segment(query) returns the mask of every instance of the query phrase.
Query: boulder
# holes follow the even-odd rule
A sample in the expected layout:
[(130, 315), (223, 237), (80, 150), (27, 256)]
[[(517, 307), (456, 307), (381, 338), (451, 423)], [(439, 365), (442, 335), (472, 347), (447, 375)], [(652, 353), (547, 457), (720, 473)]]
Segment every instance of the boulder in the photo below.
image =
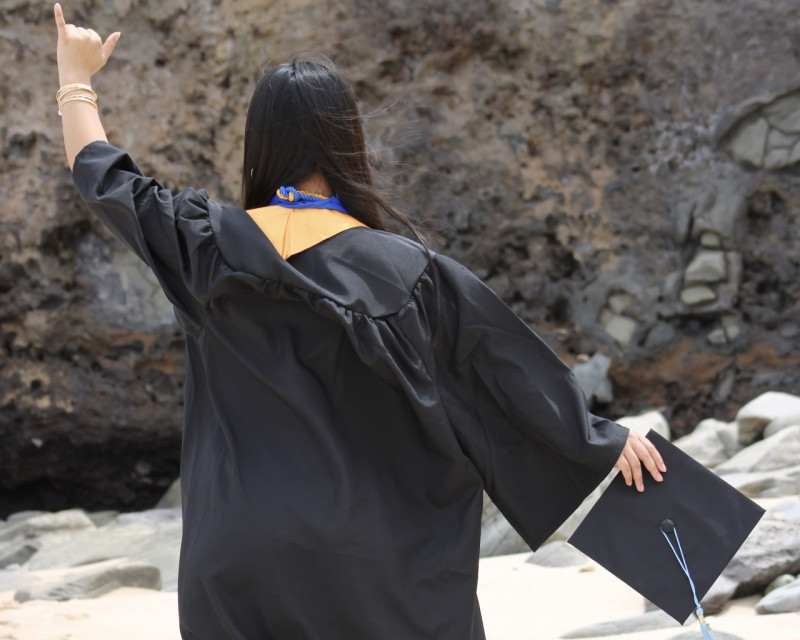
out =
[(775, 589), (770, 592), (766, 595), (756, 604), (755, 608), (757, 613), (762, 614), (796, 612), (800, 610), (800, 578), (796, 578), (793, 582)]
[(773, 591), (777, 589), (788, 585), (795, 581), (795, 576), (788, 574), (782, 574), (774, 579), (766, 588), (764, 594), (766, 595)]
[(581, 504), (557, 530), (548, 540), (548, 542), (567, 540), (574, 532), (611, 482), (618, 472), (615, 468), (608, 475), (600, 484)]
[(675, 441), (674, 445), (708, 468), (712, 468), (728, 460), (729, 457), (727, 453), (725, 443), (720, 437), (719, 431), (728, 427), (727, 423), (712, 419), (706, 419), (699, 424), (693, 432)]
[(180, 508), (182, 505), (182, 495), (181, 491), (180, 478), (177, 478), (165, 493), (156, 505), (155, 509), (165, 509)]
[(595, 353), (587, 362), (579, 363), (574, 366), (572, 370), (590, 405), (595, 402), (608, 403), (613, 400), (613, 393), (611, 380), (608, 376), (608, 372), (611, 365), (611, 358), (601, 353)]
[(725, 453), (728, 458), (732, 457), (745, 447), (739, 440), (738, 424), (734, 422), (731, 423), (725, 423), (717, 425), (717, 434), (725, 449)]
[(717, 466), (714, 470), (719, 474), (761, 472), (782, 469), (796, 465), (800, 460), (800, 426), (793, 426), (782, 430), (770, 437), (747, 447), (727, 461)]
[(793, 426), (800, 425), (800, 412), (796, 413), (790, 413), (770, 421), (765, 428), (763, 434), (764, 438), (769, 437), (781, 430)]
[(698, 253), (687, 267), (685, 273), (685, 285), (689, 285), (711, 283), (722, 281), (726, 279), (727, 275), (727, 266), (724, 251), (719, 251), (703, 250)]
[(99, 528), (86, 531), (67, 540), (60, 540), (49, 544), (46, 540), (41, 549), (30, 561), (28, 566), (31, 571), (75, 567), (112, 559), (125, 558), (159, 567), (164, 590), (175, 590), (177, 586), (178, 563), (182, 529), (182, 523), (179, 509), (160, 509), (145, 512), (122, 514), (109, 524)]
[(121, 587), (132, 587), (161, 590), (160, 572), (156, 566), (145, 563), (122, 560), (113, 560), (63, 571), (31, 572), (32, 582), (27, 586), (17, 590), (14, 597), (19, 603), (31, 600), (55, 600), (60, 601), (74, 599), (94, 598)]
[(480, 556), (485, 557), (523, 552), (530, 548), (485, 493), (481, 527)]
[(729, 484), (750, 498), (769, 498), (795, 495), (800, 493), (800, 465), (774, 471), (747, 473), (734, 473), (721, 476)]
[(739, 440), (746, 445), (753, 443), (762, 435), (767, 425), (774, 421), (780, 421), (800, 414), (800, 397), (786, 393), (769, 391), (759, 396), (743, 406), (737, 414), (736, 419), (739, 429)]
[(797, 523), (800, 527), (800, 499), (788, 499), (773, 506), (768, 510), (766, 516), (770, 519)]
[(619, 418), (616, 422), (621, 425), (636, 431), (642, 435), (645, 435), (651, 428), (664, 438), (671, 439), (671, 433), (668, 421), (661, 412), (654, 410), (634, 416), (626, 416)]
[(666, 613), (660, 610), (656, 610), (636, 616), (584, 626), (560, 636), (562, 638), (590, 638), (611, 636), (682, 626)]
[(786, 573), (795, 574), (800, 572), (800, 520), (790, 505), (781, 503), (780, 508), (768, 511), (702, 600), (703, 608), (708, 615), (719, 612), (728, 600), (735, 596), (740, 597), (761, 592), (778, 576)]
[(40, 543), (35, 540), (17, 539), (12, 541), (4, 543), (0, 543), (0, 569), (6, 568), (10, 566), (21, 565), (27, 562), (40, 548)]
[[(697, 640), (700, 638), (699, 631), (694, 630), (679, 634), (668, 639), (670, 640)], [(738, 636), (731, 634), (714, 630), (713, 635), (714, 640), (747, 640)]]
[(95, 528), (94, 524), (84, 511), (77, 509), (72, 509), (54, 513), (37, 514), (14, 520), (0, 527), (0, 542), (12, 540), (16, 538), (35, 538), (47, 533), (66, 532), (75, 532)]

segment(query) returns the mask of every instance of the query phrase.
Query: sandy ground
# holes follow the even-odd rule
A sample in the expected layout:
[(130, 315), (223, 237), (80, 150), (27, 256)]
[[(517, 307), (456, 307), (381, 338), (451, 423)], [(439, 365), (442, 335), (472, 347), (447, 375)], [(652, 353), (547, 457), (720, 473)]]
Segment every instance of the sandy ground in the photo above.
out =
[[(584, 567), (544, 568), (526, 562), (529, 553), (481, 560), (479, 594), (488, 640), (550, 640), (578, 627), (643, 613), (643, 599), (602, 568), (589, 564)], [(13, 601), (13, 592), (0, 592), (0, 640), (179, 640), (176, 594), (133, 589), (121, 589), (97, 599), (62, 602), (33, 601), (22, 604)], [(710, 618), (712, 629), (737, 635), (745, 640), (800, 640), (800, 614), (757, 616), (753, 608), (757, 597), (732, 602), (722, 614)], [(673, 628), (607, 637), (607, 640), (666, 640), (691, 629), (701, 638), (697, 624), (682, 629), (676, 624)]]

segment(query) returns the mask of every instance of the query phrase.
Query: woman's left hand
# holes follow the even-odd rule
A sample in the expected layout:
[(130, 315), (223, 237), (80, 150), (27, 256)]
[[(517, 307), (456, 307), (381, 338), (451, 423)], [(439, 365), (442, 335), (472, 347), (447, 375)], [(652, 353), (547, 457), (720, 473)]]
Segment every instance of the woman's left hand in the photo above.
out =
[(57, 56), (60, 86), (75, 83), (89, 84), (93, 74), (105, 65), (112, 53), (121, 34), (117, 32), (113, 33), (103, 42), (100, 36), (93, 29), (87, 29), (66, 23), (63, 14), (60, 3), (55, 3), (54, 8), (54, 13), (58, 34)]
[(660, 454), (654, 445), (645, 437), (630, 429), (626, 443), (615, 467), (620, 469), (628, 486), (634, 484), (639, 492), (644, 492), (643, 474), (642, 467), (646, 469), (658, 483), (664, 480), (660, 473), (666, 471), (666, 467)]

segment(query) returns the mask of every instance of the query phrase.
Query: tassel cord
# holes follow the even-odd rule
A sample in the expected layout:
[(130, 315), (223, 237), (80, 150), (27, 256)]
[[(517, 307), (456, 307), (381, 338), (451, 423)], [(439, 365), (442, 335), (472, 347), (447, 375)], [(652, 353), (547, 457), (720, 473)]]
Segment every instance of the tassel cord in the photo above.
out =
[(690, 574), (683, 550), (678, 536), (677, 527), (673, 529), (678, 550), (676, 551), (675, 547), (666, 532), (662, 529), (661, 531), (689, 582), (696, 607), (695, 615), (697, 616), (701, 629), (704, 640), (714, 640), (709, 628), (705, 621), (702, 607), (697, 597), (695, 586)]

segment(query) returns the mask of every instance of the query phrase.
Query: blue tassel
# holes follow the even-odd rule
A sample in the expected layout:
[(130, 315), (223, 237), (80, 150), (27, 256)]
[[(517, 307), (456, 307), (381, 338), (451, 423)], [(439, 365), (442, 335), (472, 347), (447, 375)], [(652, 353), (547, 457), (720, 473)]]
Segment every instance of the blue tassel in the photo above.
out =
[[(668, 543), (671, 549), (689, 582), (696, 607), (695, 614), (698, 620), (704, 640), (714, 640), (707, 623), (705, 621), (703, 609), (697, 597), (695, 586), (691, 577), (687, 563), (679, 540), (677, 528), (671, 520), (665, 520), (661, 525), (661, 531)], [(675, 535), (678, 551), (674, 547), (665, 528)]]

